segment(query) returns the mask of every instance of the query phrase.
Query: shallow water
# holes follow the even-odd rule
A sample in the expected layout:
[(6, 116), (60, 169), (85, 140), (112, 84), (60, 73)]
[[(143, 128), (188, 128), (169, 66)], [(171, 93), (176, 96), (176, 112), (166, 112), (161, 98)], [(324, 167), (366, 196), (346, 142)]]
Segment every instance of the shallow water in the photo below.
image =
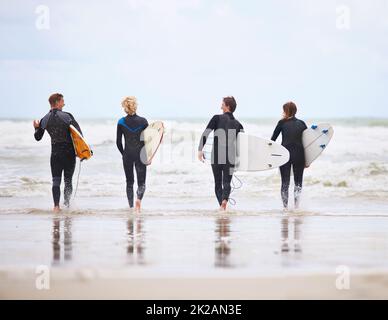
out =
[(91, 215), (69, 213), (54, 215), (45, 213), (37, 214), (1, 214), (0, 219), (0, 268), (12, 268), (16, 267), (33, 268), (39, 265), (73, 269), (86, 268), (134, 271), (141, 269), (155, 275), (172, 274), (206, 275), (217, 270), (224, 270), (241, 275), (270, 275), (268, 274), (327, 272), (335, 274), (337, 267), (344, 265), (355, 271), (364, 271), (388, 268), (388, 239), (385, 234), (388, 227), (388, 217), (307, 216), (292, 213), (274, 216), (236, 216), (214, 212), (213, 216), (169, 216), (138, 215), (121, 213), (114, 215)]

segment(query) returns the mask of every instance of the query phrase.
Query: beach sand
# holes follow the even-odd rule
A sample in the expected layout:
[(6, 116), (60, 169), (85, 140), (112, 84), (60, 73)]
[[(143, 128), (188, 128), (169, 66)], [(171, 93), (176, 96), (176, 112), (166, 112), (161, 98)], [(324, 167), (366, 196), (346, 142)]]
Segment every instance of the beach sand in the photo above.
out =
[[(183, 215), (179, 212), (163, 216), (145, 210), (142, 215), (135, 215), (124, 210), (111, 213), (81, 213), (77, 211), (69, 211), (56, 215), (47, 212), (23, 214), (0, 214), (0, 299), (254, 299), (388, 299), (388, 241), (386, 235), (388, 218), (384, 216), (348, 216), (313, 214), (307, 212), (289, 213), (260, 212), (241, 215), (234, 211), (224, 214), (212, 210)], [(39, 290), (35, 284), (42, 274), (42, 266), (49, 271), (49, 290)]]
[(0, 299), (119, 299), (142, 300), (155, 299), (159, 300), (197, 299), (227, 300), (258, 299), (388, 299), (388, 273), (356, 274), (352, 276), (349, 290), (337, 290), (335, 284), (336, 276), (325, 274), (313, 274), (302, 276), (252, 277), (243, 278), (231, 277), (178, 277), (158, 278), (136, 277), (115, 278), (93, 277), (88, 274), (92, 271), (83, 271), (67, 272), (65, 279), (62, 271), (55, 272), (49, 290), (37, 290), (34, 286), (35, 276), (15, 277), (8, 275), (6, 276), (2, 270), (0, 280), (1, 286)]

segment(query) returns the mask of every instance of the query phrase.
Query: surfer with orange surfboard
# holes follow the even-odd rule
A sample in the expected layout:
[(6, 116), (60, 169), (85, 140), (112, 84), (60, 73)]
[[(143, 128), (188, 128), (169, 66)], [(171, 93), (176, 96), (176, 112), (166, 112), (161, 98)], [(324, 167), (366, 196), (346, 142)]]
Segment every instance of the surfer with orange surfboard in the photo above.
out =
[(73, 189), (72, 182), (72, 178), (75, 170), (76, 160), (76, 155), (82, 159), (87, 159), (91, 157), (92, 153), (89, 147), (83, 139), (81, 128), (75, 119), (72, 114), (62, 111), (65, 105), (63, 95), (59, 93), (55, 93), (49, 97), (49, 101), (51, 109), (40, 121), (34, 119), (33, 124), (35, 131), (34, 136), (37, 141), (41, 140), (46, 130), (51, 138), (51, 156), (50, 161), (52, 176), (52, 192), (54, 204), (54, 212), (60, 212), (60, 187), (63, 173), (65, 186), (64, 189), (64, 206), (69, 207)]

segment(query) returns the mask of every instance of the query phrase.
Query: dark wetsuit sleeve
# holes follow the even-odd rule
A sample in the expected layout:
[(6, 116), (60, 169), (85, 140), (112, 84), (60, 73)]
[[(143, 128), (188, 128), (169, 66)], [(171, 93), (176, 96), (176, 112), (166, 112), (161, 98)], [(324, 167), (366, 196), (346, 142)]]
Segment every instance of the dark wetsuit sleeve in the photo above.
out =
[(244, 132), (244, 128), (240, 123), (240, 126), (238, 130), (238, 133), (243, 133)]
[(71, 122), (70, 124), (74, 126), (81, 134), (83, 136), (82, 130), (81, 129), (78, 123), (75, 119), (72, 114), (69, 113), (69, 114), (71, 118)]
[[(40, 141), (42, 138), (44, 134), (45, 130), (45, 129), (42, 128), (40, 124), (39, 127), (35, 129), (35, 131), (34, 136), (36, 141)], [(41, 119), (40, 123), (42, 121)]]
[(302, 121), (302, 122), (304, 126), (303, 131), (307, 129), (308, 128), (304, 121)]
[(202, 150), (206, 143), (206, 141), (210, 133), (217, 128), (217, 115), (215, 115), (210, 121), (207, 126), (205, 130), (201, 136), (199, 144), (198, 151), (202, 151)]
[(281, 132), (282, 128), (282, 123), (283, 122), (279, 121), (275, 129), (271, 138), (272, 141), (276, 141), (276, 140)]
[(122, 138), (123, 134), (121, 126), (118, 124), (117, 123), (117, 128), (116, 143), (117, 147), (121, 154), (123, 154), (124, 150), (122, 142)]

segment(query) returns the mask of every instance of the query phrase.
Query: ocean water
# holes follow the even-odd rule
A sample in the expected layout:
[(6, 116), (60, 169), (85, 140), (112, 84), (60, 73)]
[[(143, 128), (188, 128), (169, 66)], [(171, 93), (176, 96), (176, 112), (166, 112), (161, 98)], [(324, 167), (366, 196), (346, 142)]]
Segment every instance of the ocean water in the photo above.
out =
[[(321, 156), (305, 173), (301, 212), (307, 214), (353, 214), (388, 215), (388, 120), (368, 119), (331, 119), (315, 121), (306, 120), (307, 125), (319, 122), (327, 121), (333, 124), (335, 133), (330, 144)], [(217, 207), (213, 190), (213, 179), (210, 166), (199, 162), (196, 151), (200, 135), (206, 125), (207, 120), (174, 119), (176, 120), (164, 120), (166, 131), (163, 142), (152, 164), (148, 169), (146, 194), (143, 202), (144, 214), (156, 215), (181, 214), (212, 214)], [(0, 120), (0, 213), (21, 212), (43, 212), (52, 208), (50, 163), (50, 140), (47, 132), (41, 142), (34, 141), (32, 124), (30, 120)], [(71, 209), (75, 212), (113, 213), (126, 211), (125, 180), (121, 156), (115, 145), (116, 120), (79, 120), (85, 136), (94, 151), (94, 158), (82, 163), (78, 189)], [(232, 214), (278, 214), (280, 207), (280, 176), (277, 168), (269, 171), (253, 173), (237, 173), (238, 180), (234, 179), (235, 187), (241, 187), (233, 191), (232, 197), (237, 203), (230, 209)], [(251, 119), (242, 119), (246, 132), (264, 137), (269, 139), (276, 124), (276, 119), (255, 120)], [(78, 161), (73, 183), (75, 188), (79, 167)]]
[[(149, 271), (149, 275), (203, 275), (218, 276), (220, 269), (235, 276), (316, 272), (328, 272), (335, 275), (337, 266), (346, 265), (352, 270), (367, 271), (387, 268), (388, 184), (388, 121), (361, 119), (331, 119), (335, 132), (332, 141), (319, 159), (306, 171), (301, 209), (284, 214), (281, 209), (280, 192), (280, 178), (278, 170), (253, 173), (239, 173), (232, 196), (236, 203), (226, 214), (220, 214), (213, 192), (213, 179), (210, 166), (199, 162), (196, 157), (199, 138), (206, 124), (206, 120), (165, 120), (166, 132), (163, 142), (152, 164), (148, 169), (147, 186), (141, 216), (128, 211), (121, 155), (115, 147), (116, 120), (79, 120), (84, 133), (94, 152), (94, 158), (82, 163), (77, 194), (70, 207), (59, 214), (52, 214), (51, 177), (49, 164), (50, 140), (47, 134), (40, 143), (34, 140), (31, 120), (0, 120), (0, 270), (15, 270), (16, 266), (32, 270), (39, 264), (62, 268), (84, 268), (134, 271), (139, 269)], [(276, 123), (276, 119), (260, 120), (242, 120), (246, 132), (269, 138)], [(79, 166), (78, 162), (73, 182), (75, 187)]]

